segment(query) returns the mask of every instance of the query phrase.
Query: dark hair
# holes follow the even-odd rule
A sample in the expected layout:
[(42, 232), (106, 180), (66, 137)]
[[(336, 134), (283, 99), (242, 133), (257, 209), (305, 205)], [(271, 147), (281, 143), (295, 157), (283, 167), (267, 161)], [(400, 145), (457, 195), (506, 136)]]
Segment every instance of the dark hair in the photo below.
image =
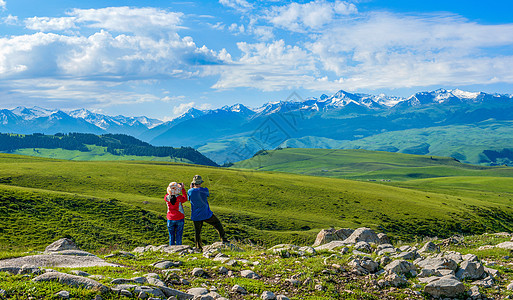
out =
[(174, 195), (168, 195), (168, 201), (173, 205), (176, 203), (177, 199), (178, 198)]

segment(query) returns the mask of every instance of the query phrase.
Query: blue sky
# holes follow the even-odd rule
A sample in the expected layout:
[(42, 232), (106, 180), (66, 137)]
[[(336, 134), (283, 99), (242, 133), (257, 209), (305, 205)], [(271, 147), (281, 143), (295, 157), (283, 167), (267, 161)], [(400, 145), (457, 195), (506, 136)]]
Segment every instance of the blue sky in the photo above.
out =
[(64, 109), (83, 108), (112, 115), (148, 116), (168, 121), (192, 107), (203, 109), (242, 103), (251, 107), (257, 107), (269, 101), (284, 100), (295, 90), (303, 98), (333, 93), (341, 89), (354, 92), (408, 96), (416, 92), (441, 88), (504, 93), (513, 93), (513, 4), (510, 0), (487, 1), (419, 1), (387, 0), (333, 1), (324, 0), (288, 2), (283, 1), (220, 0), (216, 1), (114, 1), (0, 0), (0, 107), (10, 108), (20, 105)]

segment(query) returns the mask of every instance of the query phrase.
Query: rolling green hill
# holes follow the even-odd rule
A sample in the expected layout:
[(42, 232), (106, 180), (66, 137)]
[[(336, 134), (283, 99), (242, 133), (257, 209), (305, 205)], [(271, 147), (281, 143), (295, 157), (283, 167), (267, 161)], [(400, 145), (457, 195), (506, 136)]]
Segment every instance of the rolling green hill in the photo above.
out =
[(232, 168), (237, 168), (270, 171), (275, 171), (309, 175), (350, 179), (369, 180), (409, 180), (414, 179), (459, 176), (488, 176), (513, 177), (513, 168), (507, 167), (492, 167), (463, 164), (453, 158), (394, 153), (379, 151), (330, 149), (298, 149), (288, 148), (277, 150), (260, 152), (251, 159), (235, 163)]
[[(441, 185), (432, 180), (428, 185), (419, 180), (399, 182), (394, 186), (377, 183), (282, 173), (260, 172), (161, 162), (91, 162), (58, 160), (2, 154), (0, 158), (0, 189), (1, 231), (0, 247), (11, 248), (16, 247), (19, 235), (23, 237), (24, 246), (41, 247), (61, 236), (68, 236), (85, 242), (90, 248), (107, 247), (115, 243), (123, 247), (137, 243), (163, 244), (167, 242), (165, 219), (166, 208), (163, 199), (169, 181), (182, 181), (188, 183), (194, 174), (202, 174), (211, 193), (210, 202), (213, 210), (225, 224), (229, 237), (241, 240), (247, 239), (266, 245), (288, 242), (300, 244), (312, 244), (319, 229), (331, 227), (355, 227), (367, 226), (387, 232), (393, 237), (404, 238), (427, 235), (447, 236), (456, 233), (481, 233), (487, 231), (513, 231), (512, 189), (513, 178), (503, 177), (490, 187), (486, 181), (494, 182), (493, 178), (475, 177), (455, 177)], [(187, 220), (184, 241), (189, 244), (193, 238), (191, 222)], [(215, 232), (207, 225), (205, 238), (207, 243), (215, 240)], [(471, 183), (472, 189), (465, 188), (471, 178), (484, 181), (480, 185)], [(30, 220), (38, 220), (38, 230), (31, 230)], [(467, 172), (480, 172), (475, 165), (476, 170), (459, 170)], [(118, 229), (120, 238), (113, 238)]]

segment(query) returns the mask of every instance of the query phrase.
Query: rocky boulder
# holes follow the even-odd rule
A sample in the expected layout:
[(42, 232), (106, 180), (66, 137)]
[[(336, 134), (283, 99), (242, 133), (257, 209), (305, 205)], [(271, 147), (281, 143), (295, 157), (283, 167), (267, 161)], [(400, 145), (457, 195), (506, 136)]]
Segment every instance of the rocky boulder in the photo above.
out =
[(463, 261), (460, 265), (459, 269), (456, 273), (456, 277), (460, 279), (461, 280), (465, 279), (469, 279), (474, 280), (482, 278), (485, 273), (484, 267), (481, 263), (477, 262), (469, 261)]
[(415, 271), (417, 269), (416, 268), (412, 263), (405, 260), (395, 260), (386, 265), (384, 269), (389, 273), (395, 273), (400, 275), (403, 274), (411, 273), (411, 271)]
[(66, 250), (80, 250), (78, 246), (70, 239), (66, 238), (62, 238), (52, 243), (45, 248), (45, 253), (61, 251)]
[(346, 228), (335, 230), (337, 229), (331, 228), (329, 229), (324, 229), (319, 232), (313, 245), (312, 246), (314, 247), (331, 242), (332, 241), (342, 241), (349, 237), (354, 231), (353, 229)]
[(372, 229), (363, 227), (357, 229), (346, 239), (343, 241), (347, 244), (355, 244), (362, 241), (369, 243), (381, 244), (384, 239), (382, 237), (381, 240), (378, 236)]
[(424, 292), (436, 298), (443, 297), (449, 297), (454, 298), (462, 295), (465, 291), (465, 287), (462, 282), (460, 282), (456, 277), (448, 275), (450, 276), (443, 276), (445, 277), (436, 278), (425, 286)]
[(419, 251), (419, 252), (424, 253), (439, 253), (440, 251), (440, 247), (432, 242), (431, 241), (424, 244), (424, 245)]
[(360, 258), (355, 258), (354, 260), (350, 261), (348, 265), (349, 265), (356, 274), (361, 275), (366, 275), (370, 273), (374, 273), (377, 272), (379, 265), (378, 263), (374, 261), (369, 257), (364, 257)]
[(57, 272), (50, 272), (38, 276), (33, 279), (33, 281), (38, 282), (51, 281), (55, 281), (67, 285), (74, 287), (78, 287), (86, 289), (96, 289), (102, 292), (106, 292), (110, 290), (109, 288), (98, 282), (94, 280), (84, 277), (73, 275)]

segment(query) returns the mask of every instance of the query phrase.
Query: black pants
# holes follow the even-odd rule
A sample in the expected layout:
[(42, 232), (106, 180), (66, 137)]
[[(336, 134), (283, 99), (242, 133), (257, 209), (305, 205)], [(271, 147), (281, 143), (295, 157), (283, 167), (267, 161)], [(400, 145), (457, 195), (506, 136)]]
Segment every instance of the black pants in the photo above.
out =
[(219, 219), (213, 214), (210, 218), (205, 220), (199, 221), (193, 221), (194, 223), (195, 235), (195, 243), (197, 248), (202, 249), (201, 232), (203, 226), (203, 222), (205, 222), (211, 225), (217, 230), (222, 241), (224, 242), (228, 241), (226, 239), (225, 232), (221, 223)]

